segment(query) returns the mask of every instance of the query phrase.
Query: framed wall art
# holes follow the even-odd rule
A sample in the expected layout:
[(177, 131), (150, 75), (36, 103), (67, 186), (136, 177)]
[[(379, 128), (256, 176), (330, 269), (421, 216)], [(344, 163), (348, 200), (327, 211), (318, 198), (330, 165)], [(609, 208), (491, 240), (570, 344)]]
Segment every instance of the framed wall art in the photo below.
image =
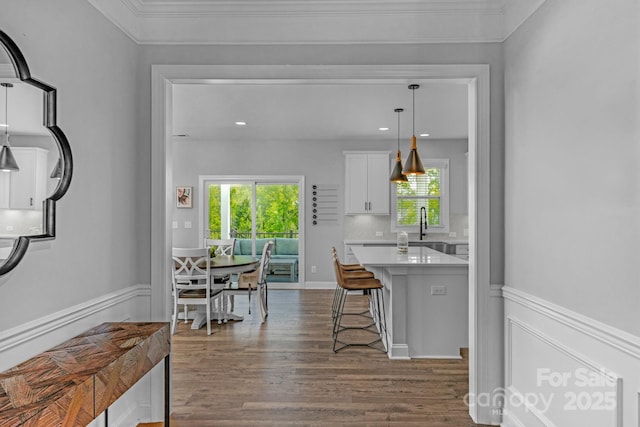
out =
[(193, 187), (189, 186), (178, 186), (176, 192), (177, 208), (192, 208), (192, 203)]

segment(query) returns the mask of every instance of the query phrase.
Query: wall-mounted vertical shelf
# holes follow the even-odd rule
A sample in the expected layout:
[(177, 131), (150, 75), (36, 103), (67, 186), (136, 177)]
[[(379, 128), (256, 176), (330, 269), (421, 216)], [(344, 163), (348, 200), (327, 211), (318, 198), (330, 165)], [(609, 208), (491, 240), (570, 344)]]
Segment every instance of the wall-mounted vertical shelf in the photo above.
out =
[(312, 187), (312, 204), (311, 208), (312, 216), (312, 225), (337, 225), (339, 221), (338, 208), (338, 185), (328, 185), (314, 184)]

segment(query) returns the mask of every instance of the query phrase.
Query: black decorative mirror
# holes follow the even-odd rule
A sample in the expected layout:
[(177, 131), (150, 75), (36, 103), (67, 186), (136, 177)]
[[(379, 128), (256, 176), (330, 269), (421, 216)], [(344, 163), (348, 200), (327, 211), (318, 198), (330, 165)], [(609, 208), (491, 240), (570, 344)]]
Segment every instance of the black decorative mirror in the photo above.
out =
[[(56, 123), (56, 89), (32, 77), (25, 59), (18, 47), (8, 35), (0, 30), (0, 43), (8, 57), (5, 69), (13, 68), (10, 76), (0, 72), (0, 188), (0, 277), (13, 270), (24, 256), (32, 240), (51, 240), (55, 238), (56, 203), (67, 191), (71, 181), (73, 167), (71, 150), (67, 138)], [(36, 126), (29, 125), (35, 115), (40, 123)], [(0, 58), (0, 71), (3, 64)]]

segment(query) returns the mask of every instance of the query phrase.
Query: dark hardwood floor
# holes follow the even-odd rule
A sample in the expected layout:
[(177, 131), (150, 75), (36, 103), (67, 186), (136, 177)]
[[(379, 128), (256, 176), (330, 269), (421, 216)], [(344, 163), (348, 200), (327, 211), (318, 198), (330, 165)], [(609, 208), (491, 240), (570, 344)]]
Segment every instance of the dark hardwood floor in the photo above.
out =
[(251, 316), (247, 314), (247, 297), (236, 297), (236, 313), (246, 316), (243, 321), (219, 325), (212, 323), (212, 336), (207, 336), (205, 329), (192, 331), (189, 324), (179, 323), (172, 342), (172, 426), (382, 426), (430, 426), (435, 427), (474, 426), (463, 399), (468, 389), (467, 360), (389, 360), (386, 354), (367, 348), (352, 347), (337, 353), (332, 352), (331, 327), (331, 308), (333, 290), (270, 290), (269, 295), (270, 314), (263, 325), (254, 302)]

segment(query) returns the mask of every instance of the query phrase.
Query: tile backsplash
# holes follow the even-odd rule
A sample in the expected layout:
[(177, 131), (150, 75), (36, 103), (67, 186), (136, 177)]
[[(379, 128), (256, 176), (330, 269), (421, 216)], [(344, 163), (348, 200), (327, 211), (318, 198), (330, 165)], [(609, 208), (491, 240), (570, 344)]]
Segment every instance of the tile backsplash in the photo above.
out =
[[(396, 232), (392, 232), (390, 227), (391, 221), (391, 216), (357, 215), (355, 216), (344, 216), (344, 239), (351, 240), (373, 240), (377, 239), (384, 240), (396, 240)], [(465, 234), (465, 230), (468, 230), (468, 215), (464, 214), (455, 214), (450, 216), (450, 232), (456, 232), (455, 239), (464, 240), (468, 238)], [(447, 239), (455, 237), (450, 237), (449, 233), (434, 233), (428, 232), (426, 236), (430, 239)], [(415, 233), (409, 233), (410, 240), (419, 239), (417, 228)], [(382, 236), (376, 235), (376, 232), (382, 232)]]

